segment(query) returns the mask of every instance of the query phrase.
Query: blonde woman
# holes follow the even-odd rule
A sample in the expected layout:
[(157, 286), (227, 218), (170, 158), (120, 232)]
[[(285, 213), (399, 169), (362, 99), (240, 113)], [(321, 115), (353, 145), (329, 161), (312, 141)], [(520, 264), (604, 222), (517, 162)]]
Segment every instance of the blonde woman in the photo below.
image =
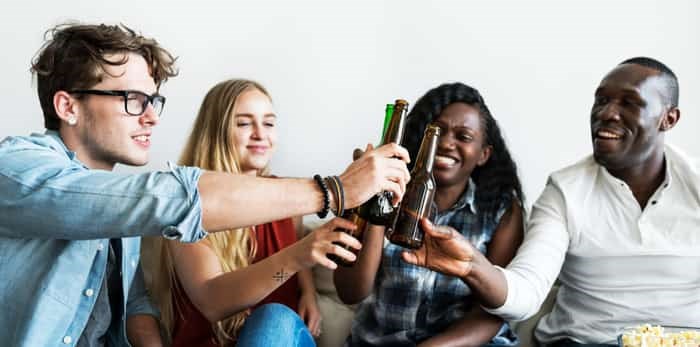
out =
[[(250, 344), (270, 346), (281, 345), (314, 345), (312, 336), (320, 333), (320, 315), (309, 268), (318, 263), (334, 269), (336, 265), (325, 257), (327, 253), (337, 254), (347, 259), (354, 259), (354, 255), (331, 244), (338, 241), (359, 249), (359, 241), (349, 237), (338, 239), (337, 232), (330, 232), (337, 227), (353, 227), (352, 223), (336, 218), (296, 243), (296, 231), (300, 226), (300, 218), (290, 218), (248, 228), (210, 234), (204, 242), (187, 244), (160, 239), (150, 240), (144, 250), (145, 263), (151, 266), (151, 292), (161, 311), (162, 325), (167, 339), (175, 346), (242, 346)], [(204, 169), (237, 173), (256, 176), (266, 176), (268, 164), (277, 144), (276, 119), (269, 94), (260, 84), (247, 80), (227, 80), (216, 85), (208, 92), (202, 104), (192, 132), (181, 158), (181, 165), (199, 166)]]

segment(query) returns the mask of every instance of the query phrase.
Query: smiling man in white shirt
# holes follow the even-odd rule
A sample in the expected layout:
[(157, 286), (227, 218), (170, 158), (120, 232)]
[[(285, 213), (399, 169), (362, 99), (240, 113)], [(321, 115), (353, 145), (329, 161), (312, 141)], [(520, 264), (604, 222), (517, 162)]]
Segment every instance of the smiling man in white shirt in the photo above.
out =
[(593, 154), (573, 165), (553, 173), (533, 209), (524, 242), (513, 261), (504, 269), (492, 265), (454, 232), (425, 222), (427, 250), (404, 254), (404, 260), (460, 277), (482, 298), (482, 302), (489, 312), (509, 320), (524, 320), (536, 313), (558, 276), (561, 284), (553, 310), (542, 318), (536, 327), (535, 338), (550, 347), (615, 345), (618, 332), (622, 327), (646, 323), (685, 326), (700, 326), (700, 165), (664, 142), (665, 134), (679, 122), (677, 77), (667, 66), (651, 58), (633, 58), (623, 62), (605, 76), (596, 91), (590, 118)]

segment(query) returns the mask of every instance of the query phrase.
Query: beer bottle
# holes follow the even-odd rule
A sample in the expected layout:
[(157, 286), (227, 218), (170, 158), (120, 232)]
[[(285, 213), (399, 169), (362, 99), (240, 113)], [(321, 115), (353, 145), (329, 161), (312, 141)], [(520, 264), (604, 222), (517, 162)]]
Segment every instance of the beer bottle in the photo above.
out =
[[(354, 223), (358, 227), (353, 231), (341, 228), (338, 228), (333, 231), (347, 233), (362, 242), (364, 231), (367, 225), (366, 221), (359, 215), (358, 208), (353, 208), (355, 209), (346, 210), (341, 217)], [(381, 139), (383, 139), (390, 122), (393, 112), (394, 104), (387, 104), (385, 110), (385, 114)], [(329, 254), (328, 258), (338, 264), (347, 267), (352, 266), (355, 262), (348, 261), (333, 254)], [(357, 251), (351, 247), (343, 245), (339, 243), (334, 243), (337, 245), (352, 252), (357, 256)]]
[(404, 196), (393, 223), (393, 229), (389, 234), (389, 241), (406, 248), (415, 249), (420, 248), (423, 242), (424, 233), (420, 225), (420, 220), (425, 217), (430, 218), (435, 192), (435, 181), (433, 175), (433, 166), (441, 128), (435, 125), (427, 125), (414, 167), (411, 173), (411, 179), (407, 186)]
[(384, 140), (383, 139), (393, 114), (394, 106), (393, 104), (386, 104), (384, 122), (382, 130), (382, 134), (380, 138), (380, 142)]
[[(393, 195), (391, 192), (383, 191), (373, 197), (358, 208), (359, 215), (369, 223), (381, 226), (388, 226), (391, 221), (392, 212), (395, 210), (392, 205)], [(382, 145), (390, 143), (401, 144), (405, 126), (405, 120), (409, 102), (399, 99), (394, 102), (391, 119), (382, 140)]]
[[(366, 221), (357, 213), (356, 209), (352, 209), (344, 211), (342, 218), (349, 220), (358, 227), (354, 230), (350, 230), (342, 228), (338, 228), (333, 231), (340, 232), (344, 232), (352, 236), (361, 242), (363, 241), (363, 237), (364, 231), (367, 225)], [(347, 267), (351, 266), (356, 262), (352, 261), (348, 261), (335, 255), (336, 254), (329, 254), (328, 258), (338, 264)], [(333, 243), (351, 252), (357, 256), (358, 251), (351, 247), (335, 242)]]

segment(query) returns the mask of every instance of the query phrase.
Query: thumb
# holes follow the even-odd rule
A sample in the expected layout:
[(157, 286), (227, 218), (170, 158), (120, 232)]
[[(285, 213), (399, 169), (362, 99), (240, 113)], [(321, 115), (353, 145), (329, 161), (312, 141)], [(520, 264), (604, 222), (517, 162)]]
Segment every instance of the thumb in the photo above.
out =
[(432, 237), (438, 239), (442, 239), (444, 240), (452, 238), (452, 231), (449, 227), (441, 226), (437, 226), (432, 223), (429, 219), (425, 217), (421, 219), (421, 225), (424, 231)]
[(415, 265), (419, 265), (419, 260), (417, 255), (413, 252), (406, 251), (402, 251), (401, 256), (404, 261), (409, 264)]
[(353, 160), (356, 160), (360, 158), (365, 152), (362, 150), (358, 148), (355, 148), (353, 152)]

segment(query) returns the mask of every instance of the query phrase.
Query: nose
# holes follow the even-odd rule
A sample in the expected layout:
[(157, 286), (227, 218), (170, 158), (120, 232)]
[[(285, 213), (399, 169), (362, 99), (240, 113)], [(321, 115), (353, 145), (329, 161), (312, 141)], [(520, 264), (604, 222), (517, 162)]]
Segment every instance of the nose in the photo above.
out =
[(264, 138), (264, 130), (265, 132), (264, 126), (261, 125), (256, 123), (253, 128), (253, 130), (251, 134), (251, 137), (254, 139), (259, 140)]
[(438, 149), (445, 150), (451, 150), (455, 148), (455, 143), (454, 139), (450, 134), (450, 133), (446, 131), (440, 135), (438, 141)]
[(595, 115), (596, 118), (602, 121), (620, 121), (620, 113), (619, 106), (614, 102), (610, 102), (602, 107)]
[(160, 117), (157, 113), (153, 107), (151, 103), (148, 103), (144, 112), (139, 118), (140, 123), (143, 125), (154, 126), (158, 124), (160, 119)]

